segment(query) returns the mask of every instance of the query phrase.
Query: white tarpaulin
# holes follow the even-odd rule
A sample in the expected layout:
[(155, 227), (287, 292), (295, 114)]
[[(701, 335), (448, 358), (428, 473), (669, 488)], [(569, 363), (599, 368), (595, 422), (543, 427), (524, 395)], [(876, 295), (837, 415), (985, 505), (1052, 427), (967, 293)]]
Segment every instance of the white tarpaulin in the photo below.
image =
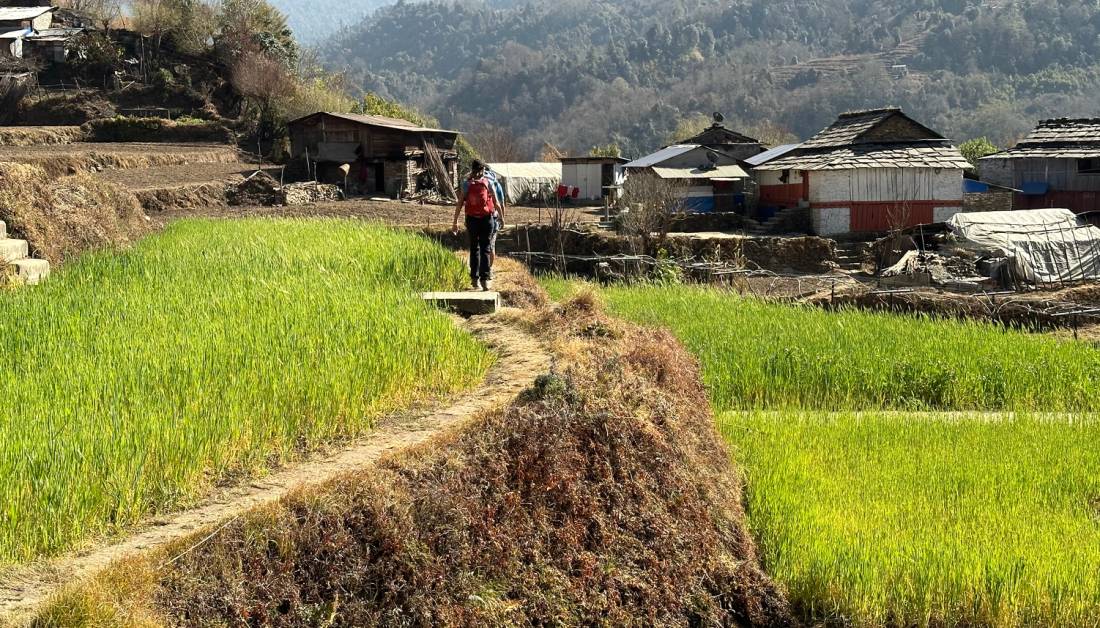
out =
[(1007, 258), (1014, 276), (1035, 283), (1049, 283), (1100, 279), (1100, 229), (1081, 223), (1073, 212), (1067, 209), (1040, 209), (1011, 211), (959, 213), (947, 221), (948, 228), (965, 244), (978, 251), (993, 251)]
[(490, 169), (497, 174), (509, 205), (533, 200), (539, 197), (540, 192), (544, 192), (552, 196), (562, 180), (562, 164), (558, 162), (531, 162), (527, 163), (497, 163), (489, 164)]

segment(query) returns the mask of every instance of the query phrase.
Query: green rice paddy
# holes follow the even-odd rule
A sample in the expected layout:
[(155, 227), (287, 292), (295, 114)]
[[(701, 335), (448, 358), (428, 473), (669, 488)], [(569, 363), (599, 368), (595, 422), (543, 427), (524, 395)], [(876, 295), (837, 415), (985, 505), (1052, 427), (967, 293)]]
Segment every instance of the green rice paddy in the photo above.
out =
[[(1100, 626), (1100, 421), (1094, 413), (1100, 405), (1100, 352), (1089, 346), (980, 324), (851, 311), (834, 313), (744, 299), (719, 291), (689, 286), (604, 288), (600, 293), (612, 311), (637, 322), (669, 328), (698, 356), (718, 414), (719, 427), (746, 477), (748, 518), (769, 573), (785, 587), (802, 617), (811, 622), (864, 625)], [(576, 284), (553, 279), (545, 285), (560, 299), (576, 289)]]
[(482, 346), (416, 297), (419, 290), (453, 288), (465, 280), (461, 263), (450, 253), (422, 238), (352, 221), (312, 220), (182, 221), (122, 252), (94, 252), (66, 265), (42, 287), (0, 292), (0, 507), (0, 562), (17, 562), (68, 550), (95, 536), (116, 531), (147, 516), (191, 503), (216, 483), (295, 458), (313, 447), (365, 433), (378, 416), (423, 399), (446, 396), (476, 384), (493, 359)]

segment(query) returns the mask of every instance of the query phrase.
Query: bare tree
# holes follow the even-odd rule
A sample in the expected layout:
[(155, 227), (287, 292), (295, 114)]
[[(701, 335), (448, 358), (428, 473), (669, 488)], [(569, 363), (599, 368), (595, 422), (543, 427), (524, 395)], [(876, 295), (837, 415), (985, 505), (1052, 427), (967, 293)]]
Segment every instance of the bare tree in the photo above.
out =
[(123, 13), (121, 0), (67, 0), (57, 4), (63, 6), (92, 19), (102, 26), (103, 31), (109, 31), (112, 23), (122, 17)]
[(799, 142), (798, 137), (785, 127), (769, 119), (765, 119), (757, 123), (746, 127), (745, 132), (748, 135), (759, 140), (763, 145), (772, 147)]
[(153, 39), (155, 49), (159, 50), (165, 36), (182, 27), (184, 19), (184, 12), (181, 3), (177, 0), (132, 0), (131, 7), (133, 14), (133, 23), (136, 31)]
[(631, 173), (624, 185), (620, 214), (620, 228), (626, 234), (640, 237), (647, 251), (655, 235), (658, 242), (662, 242), (668, 234), (675, 216), (684, 212), (686, 208), (686, 199), (684, 187), (679, 181), (672, 179), (664, 179), (651, 172)]
[(274, 134), (277, 114), (283, 101), (294, 96), (297, 88), (297, 83), (283, 64), (260, 53), (250, 52), (241, 56), (232, 66), (231, 82), (235, 89), (257, 110), (258, 116), (257, 132), (261, 141), (271, 139)]
[(488, 125), (468, 136), (471, 144), (483, 160), (493, 163), (507, 163), (525, 161), (528, 157), (514, 133), (508, 127)]

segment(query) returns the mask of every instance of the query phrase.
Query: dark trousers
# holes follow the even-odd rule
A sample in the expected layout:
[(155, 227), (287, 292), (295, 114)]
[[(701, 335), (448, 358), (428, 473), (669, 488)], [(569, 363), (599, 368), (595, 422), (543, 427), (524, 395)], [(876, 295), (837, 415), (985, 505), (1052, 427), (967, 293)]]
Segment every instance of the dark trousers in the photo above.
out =
[(465, 223), (469, 237), (470, 257), (470, 275), (472, 280), (483, 279), (491, 279), (491, 263), (490, 256), (493, 227), (493, 217), (478, 217), (466, 216)]

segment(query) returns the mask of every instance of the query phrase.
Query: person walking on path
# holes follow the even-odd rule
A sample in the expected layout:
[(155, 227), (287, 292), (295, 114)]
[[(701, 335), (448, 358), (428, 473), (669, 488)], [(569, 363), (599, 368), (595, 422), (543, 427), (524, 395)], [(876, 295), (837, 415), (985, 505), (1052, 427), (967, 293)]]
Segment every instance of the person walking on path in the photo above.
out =
[(487, 177), (485, 164), (478, 159), (472, 163), (470, 174), (464, 182), (455, 210), (452, 231), (457, 234), (459, 226), (459, 217), (465, 213), (465, 224), (469, 238), (470, 256), (470, 274), (472, 287), (476, 289), (491, 290), (492, 282), (493, 241), (496, 230), (496, 219), (497, 203), (494, 182)]

